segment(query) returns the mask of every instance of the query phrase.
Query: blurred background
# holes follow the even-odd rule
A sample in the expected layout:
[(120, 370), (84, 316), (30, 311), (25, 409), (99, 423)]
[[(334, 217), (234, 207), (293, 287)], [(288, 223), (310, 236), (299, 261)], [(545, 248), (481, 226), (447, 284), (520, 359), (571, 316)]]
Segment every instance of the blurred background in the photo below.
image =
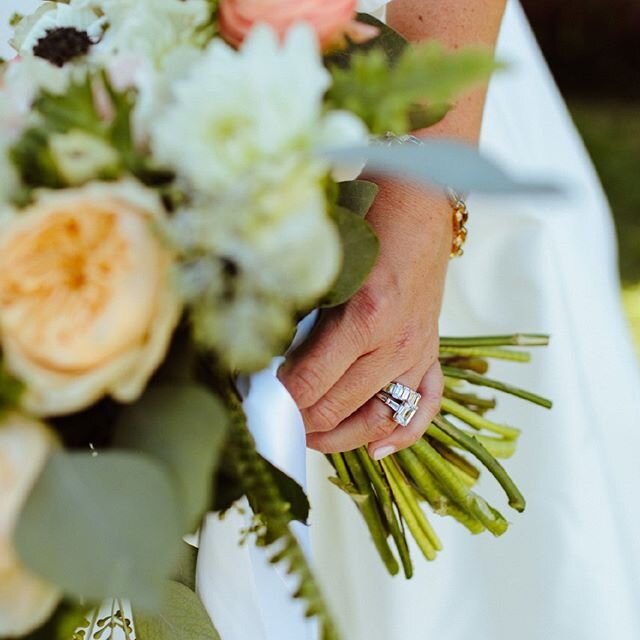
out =
[(611, 204), (617, 228), (620, 251), (619, 262), (625, 304), (633, 330), (637, 350), (640, 355), (640, 2), (636, 0), (522, 0), (538, 39), (602, 180)]

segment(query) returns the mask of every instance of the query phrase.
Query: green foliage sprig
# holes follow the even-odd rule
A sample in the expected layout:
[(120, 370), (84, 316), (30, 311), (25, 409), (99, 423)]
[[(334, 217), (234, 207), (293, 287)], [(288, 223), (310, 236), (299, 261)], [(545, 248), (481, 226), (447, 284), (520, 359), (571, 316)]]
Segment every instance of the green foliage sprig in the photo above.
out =
[(316, 617), (320, 622), (322, 640), (338, 640), (339, 635), (321, 592), (298, 541), (290, 528), (292, 517), (290, 504), (284, 499), (281, 491), (266, 462), (257, 452), (255, 443), (246, 423), (246, 418), (232, 385), (228, 382), (224, 396), (228, 407), (231, 423), (229, 443), (226, 453), (236, 474), (236, 481), (243, 489), (254, 512), (263, 526), (257, 528), (258, 545), (274, 548), (269, 560), (274, 564), (284, 565), (289, 574), (297, 576), (299, 580), (298, 587), (292, 597), (306, 601), (305, 616)]
[(477, 46), (451, 51), (435, 41), (409, 47), (402, 36), (382, 23), (369, 18), (366, 22), (376, 25), (380, 31), (379, 37), (362, 45), (353, 44), (345, 51), (336, 53), (326, 60), (334, 81), (327, 96), (330, 107), (349, 110), (361, 117), (374, 135), (381, 135), (390, 131), (399, 134), (433, 125), (445, 116), (455, 98), (475, 84), (486, 81), (501, 65), (496, 62), (492, 52)]
[[(62, 95), (43, 90), (33, 103), (34, 124), (25, 130), (9, 152), (26, 190), (18, 196), (18, 205), (29, 201), (31, 189), (42, 187), (57, 189), (75, 185), (91, 179), (115, 180), (125, 173), (132, 174), (145, 184), (155, 186), (167, 184), (173, 179), (173, 173), (154, 165), (149, 156), (137, 150), (131, 127), (135, 99), (132, 91), (118, 91), (113, 88), (105, 73), (87, 74), (83, 79), (72, 82)], [(65, 174), (56, 158), (52, 142), (54, 137), (82, 133), (86, 139), (104, 147), (113, 153), (114, 161), (100, 166), (84, 180), (72, 183)], [(101, 95), (112, 115), (102, 113), (96, 95)]]

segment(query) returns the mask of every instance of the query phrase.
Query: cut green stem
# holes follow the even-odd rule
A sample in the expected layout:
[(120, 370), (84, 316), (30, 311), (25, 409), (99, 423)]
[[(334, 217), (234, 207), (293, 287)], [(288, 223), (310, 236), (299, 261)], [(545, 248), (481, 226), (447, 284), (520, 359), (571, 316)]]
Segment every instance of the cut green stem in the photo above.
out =
[(516, 362), (525, 363), (530, 362), (531, 358), (530, 353), (523, 351), (511, 350), (502, 348), (480, 347), (464, 347), (448, 346), (440, 348), (440, 358), (455, 357), (455, 356), (502, 360)]
[(444, 375), (449, 378), (465, 380), (471, 384), (478, 386), (489, 387), (516, 396), (533, 403), (549, 409), (553, 406), (551, 401), (538, 395), (486, 377), (466, 370), (447, 366), (442, 367)]
[(368, 475), (372, 483), (381, 506), (384, 515), (387, 521), (388, 528), (393, 538), (400, 557), (404, 572), (407, 579), (411, 578), (413, 574), (413, 567), (407, 542), (393, 507), (393, 499), (390, 488), (383, 475), (378, 464), (371, 459), (365, 447), (361, 447), (356, 452), (362, 466)]
[(410, 487), (402, 477), (394, 459), (392, 457), (381, 460), (382, 466), (401, 514), (418, 545), (426, 559), (431, 561), (436, 558), (436, 551), (441, 549), (441, 544), (426, 518)]
[(487, 504), (485, 500), (469, 489), (454, 472), (448, 464), (428, 442), (424, 437), (413, 446), (412, 450), (436, 478), (444, 491), (460, 508), (474, 518), (478, 520), (492, 533), (497, 536), (505, 532), (508, 526), (501, 514)]
[(524, 511), (525, 507), (525, 499), (515, 484), (501, 464), (494, 458), (478, 440), (478, 439), (463, 432), (441, 415), (437, 415), (434, 419), (433, 423), (442, 431), (453, 440), (457, 442), (478, 459), (495, 478), (502, 487), (508, 497), (509, 505), (516, 510), (520, 512)]
[(377, 505), (376, 497), (371, 488), (370, 481), (355, 452), (351, 451), (342, 454), (352, 476), (356, 488), (363, 498), (359, 503), (360, 510), (367, 523), (375, 546), (388, 571), (392, 575), (396, 575), (399, 570), (399, 566), (387, 542), (387, 535)]
[(449, 398), (443, 397), (441, 406), (442, 410), (455, 416), (476, 429), (489, 431), (503, 436), (508, 439), (514, 440), (518, 438), (520, 434), (520, 430), (509, 426), (495, 423), (479, 415), (453, 400)]
[(515, 335), (495, 336), (467, 337), (440, 337), (440, 348), (455, 347), (484, 347), (517, 346), (530, 347), (547, 346), (549, 343), (549, 336), (540, 334), (513, 334)]
[(443, 494), (437, 482), (425, 466), (411, 449), (406, 449), (396, 454), (399, 462), (406, 474), (410, 476), (420, 492), (438, 515), (452, 517), (456, 519), (472, 533), (476, 534), (486, 530), (481, 522), (450, 501), (448, 497)]

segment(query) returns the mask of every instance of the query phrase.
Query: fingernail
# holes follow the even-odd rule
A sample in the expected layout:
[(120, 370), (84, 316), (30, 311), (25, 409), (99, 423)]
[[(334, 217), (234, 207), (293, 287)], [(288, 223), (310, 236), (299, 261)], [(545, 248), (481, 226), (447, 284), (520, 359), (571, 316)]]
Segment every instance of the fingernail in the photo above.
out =
[(387, 457), (395, 452), (395, 446), (388, 445), (375, 450), (373, 454), (373, 459), (377, 461)]

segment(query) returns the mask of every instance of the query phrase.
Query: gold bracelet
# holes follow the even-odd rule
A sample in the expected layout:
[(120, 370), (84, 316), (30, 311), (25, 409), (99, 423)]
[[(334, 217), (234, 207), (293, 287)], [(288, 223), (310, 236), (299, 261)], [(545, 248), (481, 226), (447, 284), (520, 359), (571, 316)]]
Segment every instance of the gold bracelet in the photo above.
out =
[(467, 205), (460, 195), (450, 190), (449, 193), (449, 200), (454, 210), (453, 221), (453, 239), (450, 256), (451, 259), (462, 256), (464, 252), (463, 247), (467, 239), (468, 231), (466, 226), (469, 216)]

